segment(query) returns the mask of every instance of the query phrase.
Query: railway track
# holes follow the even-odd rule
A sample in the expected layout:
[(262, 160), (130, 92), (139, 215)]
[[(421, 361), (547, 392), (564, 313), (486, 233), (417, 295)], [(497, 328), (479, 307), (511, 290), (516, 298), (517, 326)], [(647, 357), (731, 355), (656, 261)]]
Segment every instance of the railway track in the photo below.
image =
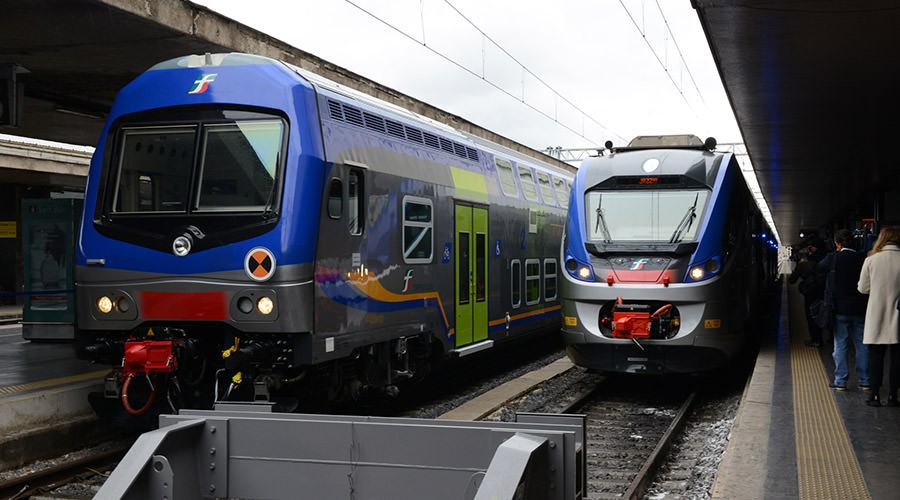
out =
[[(86, 484), (94, 477), (102, 477), (114, 468), (127, 451), (127, 447), (118, 447), (111, 449), (93, 452), (75, 460), (61, 461), (49, 467), (6, 480), (0, 481), (0, 499), (9, 500), (20, 500), (55, 490), (69, 484)], [(70, 498), (86, 498), (93, 496), (92, 492), (82, 492)], [(54, 498), (67, 498), (58, 494), (54, 494)]]
[[(497, 421), (516, 411), (531, 411), (581, 413), (587, 415), (588, 427), (588, 487), (586, 499), (595, 500), (645, 498), (648, 487), (656, 475), (656, 471), (672, 440), (689, 416), (696, 397), (689, 389), (690, 384), (660, 384), (626, 377), (608, 379), (576, 370), (572, 370), (555, 378), (556, 386), (538, 385), (528, 394), (487, 418)], [(101, 466), (86, 462), (59, 466), (69, 471), (55, 471), (57, 479), (39, 479), (35, 477), (25, 477), (0, 483), (0, 498), (27, 498), (43, 487), (45, 491), (54, 490), (52, 486), (69, 482), (84, 484), (82, 480), (63, 479), (67, 473), (69, 478), (75, 478), (86, 470), (98, 470)], [(92, 496), (67, 495), (55, 489), (53, 498), (83, 498)], [(528, 398), (539, 399), (541, 403), (529, 402)], [(109, 462), (117, 460), (114, 455)]]
[(567, 412), (586, 414), (588, 424), (588, 496), (589, 500), (639, 499), (644, 497), (674, 439), (687, 420), (696, 399), (696, 393), (653, 394), (649, 397), (623, 393), (617, 390), (608, 393), (603, 389), (599, 389), (583, 399), (572, 403), (566, 408)]

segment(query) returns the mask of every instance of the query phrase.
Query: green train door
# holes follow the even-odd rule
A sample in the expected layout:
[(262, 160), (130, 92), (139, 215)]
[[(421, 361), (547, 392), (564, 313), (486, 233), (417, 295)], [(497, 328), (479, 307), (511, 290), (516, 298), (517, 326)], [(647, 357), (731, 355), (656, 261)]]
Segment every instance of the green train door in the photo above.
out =
[(488, 266), (487, 209), (464, 205), (456, 205), (455, 210), (455, 260), (456, 264), (455, 285), (456, 324), (455, 328), (456, 348), (487, 339), (488, 328), (487, 277)]

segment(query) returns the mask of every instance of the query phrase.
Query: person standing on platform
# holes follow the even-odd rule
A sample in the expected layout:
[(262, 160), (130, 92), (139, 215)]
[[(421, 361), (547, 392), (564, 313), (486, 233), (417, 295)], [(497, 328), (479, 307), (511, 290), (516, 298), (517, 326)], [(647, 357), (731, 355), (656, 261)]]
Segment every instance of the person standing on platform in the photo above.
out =
[(857, 288), (865, 256), (852, 249), (853, 235), (849, 230), (841, 229), (834, 234), (834, 243), (837, 250), (818, 263), (819, 273), (827, 273), (834, 266), (834, 275), (831, 293), (833, 298), (835, 319), (833, 332), (834, 336), (833, 358), (835, 363), (834, 380), (829, 386), (839, 391), (846, 389), (849, 372), (848, 355), (848, 344), (852, 341), (855, 352), (855, 368), (860, 389), (864, 391), (870, 390), (868, 348), (863, 342), (864, 322), (867, 304), (867, 296), (860, 293)]
[(817, 300), (823, 298), (824, 292), (824, 275), (817, 272), (817, 264), (822, 258), (824, 245), (819, 238), (814, 238), (807, 246), (800, 251), (800, 259), (788, 280), (791, 285), (799, 280), (798, 289), (804, 298), (804, 309), (809, 337), (805, 345), (819, 348), (822, 344), (822, 330), (813, 319), (810, 310), (810, 305)]
[(900, 311), (897, 306), (900, 299), (900, 227), (888, 227), (881, 229), (875, 244), (863, 264), (858, 284), (858, 291), (869, 295), (864, 324), (864, 342), (869, 348), (869, 380), (872, 388), (872, 392), (866, 403), (871, 406), (881, 406), (879, 391), (883, 381), (885, 353), (890, 361), (887, 406), (898, 406), (897, 391), (900, 380)]

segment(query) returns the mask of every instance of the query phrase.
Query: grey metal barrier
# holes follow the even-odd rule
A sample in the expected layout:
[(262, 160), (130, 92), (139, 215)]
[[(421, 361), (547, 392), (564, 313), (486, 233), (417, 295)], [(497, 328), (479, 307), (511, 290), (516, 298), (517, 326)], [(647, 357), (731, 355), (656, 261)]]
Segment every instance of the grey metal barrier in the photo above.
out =
[(141, 435), (99, 491), (94, 499), (161, 499), (222, 498), (398, 500), (409, 499), (498, 500), (579, 500), (584, 498), (586, 481), (586, 423), (583, 415), (517, 414), (515, 422), (455, 421), (402, 418), (271, 413), (267, 404), (226, 405), (218, 405), (214, 411), (185, 410), (178, 415), (161, 415), (159, 429)]

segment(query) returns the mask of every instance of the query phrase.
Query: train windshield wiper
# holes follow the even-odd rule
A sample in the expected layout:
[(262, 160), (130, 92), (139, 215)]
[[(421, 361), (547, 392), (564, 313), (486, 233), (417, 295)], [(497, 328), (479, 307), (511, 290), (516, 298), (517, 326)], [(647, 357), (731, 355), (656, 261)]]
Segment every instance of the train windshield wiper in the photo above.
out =
[(611, 243), (612, 239), (607, 225), (605, 219), (604, 213), (602, 207), (602, 194), (598, 199), (598, 206), (596, 210), (597, 217), (597, 221), (595, 229), (595, 234), (598, 230), (602, 232), (604, 238), (603, 243)]
[(689, 230), (696, 216), (696, 208), (699, 196), (697, 192), (693, 205), (689, 207), (687, 211), (679, 223), (669, 240), (669, 243), (675, 243), (680, 241), (682, 235), (685, 231)]

